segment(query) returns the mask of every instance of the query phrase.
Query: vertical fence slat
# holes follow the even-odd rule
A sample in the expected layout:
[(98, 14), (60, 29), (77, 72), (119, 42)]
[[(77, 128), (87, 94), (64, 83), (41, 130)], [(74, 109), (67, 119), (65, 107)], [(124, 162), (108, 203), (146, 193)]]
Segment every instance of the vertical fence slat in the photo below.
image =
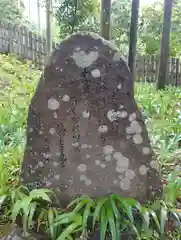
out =
[(176, 61), (176, 86), (180, 85), (179, 84), (179, 58), (177, 58)]

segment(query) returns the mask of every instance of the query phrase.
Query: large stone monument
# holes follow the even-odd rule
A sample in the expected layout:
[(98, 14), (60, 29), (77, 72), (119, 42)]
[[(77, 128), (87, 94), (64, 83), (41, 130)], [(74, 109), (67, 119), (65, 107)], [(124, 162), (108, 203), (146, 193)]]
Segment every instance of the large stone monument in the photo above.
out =
[(119, 194), (124, 197), (130, 197), (139, 200), (146, 200), (156, 196), (160, 193), (161, 185), (155, 159), (154, 158), (144, 121), (138, 108), (134, 97), (132, 76), (126, 63), (121, 57), (117, 48), (97, 35), (83, 32), (72, 35), (61, 43), (58, 49), (54, 51), (43, 73), (29, 108), (27, 124), (27, 141), (21, 171), (21, 182), (32, 188), (53, 188), (60, 202), (69, 203), (71, 199), (83, 194), (93, 197), (97, 197), (112, 194)]

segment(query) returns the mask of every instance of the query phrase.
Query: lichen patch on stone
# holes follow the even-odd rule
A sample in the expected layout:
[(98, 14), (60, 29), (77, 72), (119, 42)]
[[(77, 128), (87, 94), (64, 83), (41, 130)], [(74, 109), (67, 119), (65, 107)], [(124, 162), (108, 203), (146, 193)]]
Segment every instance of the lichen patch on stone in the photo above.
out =
[(82, 113), (84, 118), (89, 118), (90, 116), (90, 112), (85, 110), (86, 111), (82, 111), (84, 112)]
[(146, 175), (148, 171), (148, 169), (145, 165), (141, 165), (139, 169), (140, 176), (141, 175)]
[(48, 108), (51, 110), (55, 110), (59, 108), (60, 104), (55, 98), (50, 98), (48, 101)]
[(114, 110), (109, 110), (107, 114), (107, 117), (109, 121), (114, 122), (112, 121), (117, 121), (121, 116), (121, 112), (119, 111), (117, 111), (113, 109)]
[(146, 155), (150, 154), (150, 149), (147, 147), (143, 147), (142, 150), (143, 154)]
[(136, 118), (136, 113), (131, 113), (129, 116), (129, 120), (130, 122), (135, 120)]
[(105, 161), (110, 162), (112, 158), (110, 157), (112, 156), (108, 155), (106, 156), (105, 157)]
[(88, 178), (86, 176), (82, 174), (81, 176), (80, 174), (80, 181), (84, 181)]
[(81, 172), (86, 172), (87, 170), (87, 166), (85, 164), (81, 164), (78, 166), (78, 170)]
[(120, 90), (122, 89), (122, 84), (120, 84), (122, 83), (118, 84), (117, 89)]
[(73, 58), (75, 62), (78, 67), (85, 68), (91, 66), (93, 62), (95, 62), (98, 58), (98, 52), (96, 51), (92, 51), (88, 53), (87, 53), (82, 50), (78, 52), (74, 52), (72, 58)]
[(114, 150), (112, 146), (111, 145), (107, 145), (103, 147), (103, 152), (105, 155), (109, 155), (113, 153)]
[(91, 73), (92, 77), (97, 78), (98, 78), (102, 75), (101, 74), (99, 69), (95, 69), (91, 71)]
[(158, 165), (157, 161), (153, 160), (150, 162), (150, 166), (154, 169), (158, 169)]
[(139, 123), (135, 120), (133, 120), (130, 125), (130, 126), (126, 128), (126, 133), (129, 134), (140, 134), (142, 132), (142, 128)]
[(85, 185), (88, 186), (89, 186), (93, 183), (92, 182), (90, 179), (86, 179), (85, 181)]
[(101, 165), (101, 161), (99, 160), (95, 160), (95, 165), (100, 166)]
[(67, 102), (71, 99), (70, 98), (66, 93), (62, 98), (62, 101)]
[(102, 133), (106, 133), (108, 130), (108, 129), (107, 125), (100, 125), (98, 129), (98, 132)]
[(72, 144), (73, 147), (78, 147), (80, 143), (79, 142), (75, 142), (73, 143)]
[(102, 163), (100, 166), (101, 168), (105, 168), (106, 166), (106, 165)]
[(120, 184), (120, 188), (124, 190), (125, 191), (126, 191), (130, 190), (131, 184), (131, 183), (130, 179), (126, 178), (125, 178), (121, 180)]
[(56, 131), (54, 128), (50, 128), (49, 131), (50, 134), (53, 135), (57, 132)]
[(133, 137), (133, 141), (135, 144), (139, 144), (143, 143), (143, 139), (141, 135), (139, 134), (135, 134)]

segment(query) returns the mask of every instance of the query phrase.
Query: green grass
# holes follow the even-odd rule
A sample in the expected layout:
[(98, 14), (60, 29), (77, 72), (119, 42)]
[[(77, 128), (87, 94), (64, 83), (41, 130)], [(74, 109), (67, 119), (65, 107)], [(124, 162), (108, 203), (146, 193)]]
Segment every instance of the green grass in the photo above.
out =
[(181, 234), (175, 233), (171, 233), (171, 238), (165, 232), (165, 223), (171, 213), (176, 219), (179, 215), (177, 208), (178, 203), (176, 199), (180, 197), (181, 181), (176, 171), (176, 166), (180, 166), (181, 152), (181, 88), (176, 88), (170, 87), (162, 91), (157, 92), (153, 85), (137, 83), (135, 87), (136, 100), (143, 113), (149, 132), (150, 138), (160, 166), (162, 177), (170, 182), (164, 189), (164, 193), (163, 198), (153, 203), (149, 203), (148, 206), (142, 206), (137, 202), (132, 199), (126, 200), (114, 195), (109, 197), (94, 200), (87, 197), (83, 196), (70, 203), (69, 210), (54, 208), (51, 203), (51, 193), (45, 189), (29, 191), (19, 186), (19, 182), (18, 178), (20, 165), (24, 150), (26, 121), (28, 110), (28, 106), (34, 93), (35, 89), (41, 73), (35, 69), (33, 65), (29, 62), (23, 62), (11, 56), (0, 55), (0, 173), (0, 206), (3, 214), (0, 217), (0, 226), (20, 218), (25, 231), (31, 228), (35, 221), (35, 228), (50, 235), (53, 240), (75, 239), (74, 236), (86, 235), (88, 230), (92, 230), (95, 226), (99, 226), (101, 230), (101, 240), (108, 234), (115, 240), (120, 239), (118, 235), (118, 231), (129, 231), (136, 235), (138, 239), (181, 239)]

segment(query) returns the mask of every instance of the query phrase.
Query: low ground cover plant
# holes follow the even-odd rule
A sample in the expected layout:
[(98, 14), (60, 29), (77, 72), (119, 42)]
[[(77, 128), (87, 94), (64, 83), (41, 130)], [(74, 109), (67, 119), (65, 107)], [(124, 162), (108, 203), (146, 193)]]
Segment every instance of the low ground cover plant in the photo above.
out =
[(51, 200), (52, 194), (51, 190), (43, 189), (35, 189), (31, 191), (19, 185), (19, 171), (24, 149), (26, 138), (25, 139), (26, 120), (28, 111), (28, 107), (37, 85), (41, 72), (36, 69), (30, 62), (23, 62), (12, 56), (0, 55), (0, 167), (0, 231), (2, 235), (6, 225), (16, 221), (22, 226), (25, 232), (32, 228), (35, 229), (43, 234), (47, 234), (51, 239), (59, 240), (80, 238), (80, 236), (87, 236), (97, 228), (100, 229), (100, 239), (120, 239), (120, 232), (124, 233), (128, 232), (134, 235), (134, 239), (181, 239), (181, 235), (179, 227), (180, 217), (181, 179), (180, 181), (181, 137), (181, 88), (169, 87), (161, 91), (156, 91), (153, 84), (135, 83), (135, 93), (136, 99), (141, 110), (144, 115), (152, 145), (157, 156), (159, 166), (164, 185), (163, 197), (155, 201), (144, 206), (132, 199), (124, 199), (117, 195), (110, 196), (98, 199), (91, 199), (87, 196), (82, 196), (75, 199), (68, 205), (66, 209), (53, 207)]

